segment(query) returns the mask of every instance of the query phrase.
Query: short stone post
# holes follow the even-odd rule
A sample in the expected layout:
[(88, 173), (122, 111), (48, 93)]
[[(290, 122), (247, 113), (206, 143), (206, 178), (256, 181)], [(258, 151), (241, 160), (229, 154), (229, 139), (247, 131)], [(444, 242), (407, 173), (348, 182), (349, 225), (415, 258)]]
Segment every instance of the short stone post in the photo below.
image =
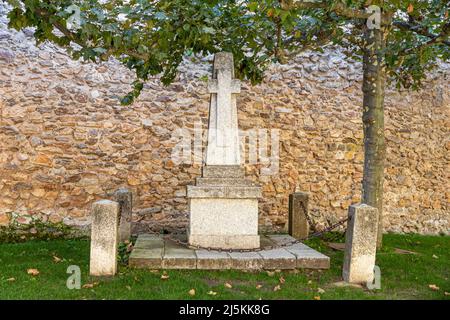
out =
[(118, 227), (120, 206), (118, 202), (107, 200), (101, 200), (94, 203), (92, 209), (91, 241), (90, 260), (90, 275), (95, 276), (112, 276), (116, 274), (117, 270), (118, 238)]
[(350, 283), (366, 284), (373, 281), (374, 275), (374, 270), (376, 255), (377, 234), (378, 224), (378, 209), (365, 204), (356, 204), (349, 207), (345, 247), (343, 270), (343, 280)]
[(308, 210), (308, 206), (309, 194), (302, 192), (295, 192), (289, 195), (289, 209), (288, 224), (289, 234), (293, 237), (297, 239), (303, 239), (309, 236), (309, 226), (307, 218)]
[(119, 188), (115, 193), (115, 200), (119, 203), (120, 207), (119, 238), (119, 242), (123, 242), (130, 239), (131, 235), (132, 208), (132, 192), (125, 188)]

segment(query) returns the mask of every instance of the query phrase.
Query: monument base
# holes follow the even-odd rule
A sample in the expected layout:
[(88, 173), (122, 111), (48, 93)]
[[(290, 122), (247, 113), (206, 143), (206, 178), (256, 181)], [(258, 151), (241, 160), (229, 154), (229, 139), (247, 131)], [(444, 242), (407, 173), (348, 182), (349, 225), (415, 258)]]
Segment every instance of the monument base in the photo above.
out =
[[(328, 269), (330, 266), (330, 258), (316, 251), (301, 243), (284, 246), (283, 248), (273, 249), (272, 246), (279, 246), (295, 239), (287, 235), (261, 235), (261, 250), (242, 253), (240, 252), (229, 252), (188, 248), (169, 239), (163, 235), (145, 234), (140, 234), (129, 257), (129, 265), (133, 267), (151, 269), (183, 269), (224, 270), (228, 269), (249, 270), (278, 270), (307, 268), (308, 269)], [(173, 237), (182, 241), (186, 241), (186, 234), (178, 235)]]
[(261, 195), (261, 188), (252, 184), (249, 180), (244, 179), (243, 169), (239, 166), (204, 166), (202, 178), (197, 179), (197, 186), (187, 186), (187, 196), (189, 200), (190, 223), (188, 230), (190, 244), (202, 247), (228, 249), (255, 249), (260, 247), (258, 232), (258, 199)]
[(221, 249), (256, 249), (260, 248), (260, 236), (256, 235), (191, 235), (189, 234), (188, 237), (189, 244), (193, 246), (201, 246), (202, 248)]

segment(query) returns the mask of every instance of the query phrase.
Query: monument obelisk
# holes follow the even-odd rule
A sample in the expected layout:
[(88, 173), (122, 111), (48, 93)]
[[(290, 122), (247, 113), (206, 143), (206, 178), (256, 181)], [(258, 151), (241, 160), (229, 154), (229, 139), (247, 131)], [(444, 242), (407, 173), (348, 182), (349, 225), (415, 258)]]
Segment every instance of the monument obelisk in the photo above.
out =
[(261, 196), (261, 188), (245, 178), (245, 171), (240, 161), (240, 144), (237, 113), (236, 96), (240, 91), (240, 81), (234, 78), (234, 66), (232, 53), (220, 52), (215, 55), (214, 62), (213, 78), (208, 85), (208, 89), (211, 96), (210, 100), (208, 138), (205, 164), (202, 171), (202, 177), (196, 179), (196, 186), (187, 186), (187, 196), (189, 201), (190, 221), (188, 231), (188, 239), (190, 244), (204, 247), (228, 249), (250, 249), (259, 248), (260, 244), (258, 232), (258, 200)]

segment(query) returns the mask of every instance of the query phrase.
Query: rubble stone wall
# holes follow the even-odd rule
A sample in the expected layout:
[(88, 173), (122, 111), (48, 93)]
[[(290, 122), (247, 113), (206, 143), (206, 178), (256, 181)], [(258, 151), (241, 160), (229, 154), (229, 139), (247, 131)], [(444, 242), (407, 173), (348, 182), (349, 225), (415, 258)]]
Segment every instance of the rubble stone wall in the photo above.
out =
[[(178, 140), (173, 136), (176, 128), (193, 128), (197, 123), (207, 127), (209, 99), (205, 82), (211, 73), (211, 59), (199, 60), (189, 57), (181, 67), (179, 76), (172, 85), (165, 87), (155, 78), (148, 81), (141, 97), (131, 106), (121, 106), (117, 99), (129, 90), (134, 75), (114, 61), (97, 65), (73, 61), (61, 50), (49, 44), (36, 47), (31, 30), (20, 32), (7, 29), (4, 9), (0, 8), (0, 116), (0, 224), (7, 224), (13, 216), (25, 223), (33, 216), (49, 221), (80, 225), (88, 225), (90, 208), (93, 201), (107, 197), (119, 187), (129, 187), (135, 194), (135, 218), (143, 215), (146, 222), (181, 226), (187, 224), (187, 204), (185, 187), (201, 174), (201, 164), (178, 164), (170, 157)], [(260, 202), (260, 226), (270, 229), (286, 228), (289, 194), (296, 189), (309, 192), (312, 218), (320, 228), (345, 216), (349, 205), (360, 200), (363, 158), (361, 63), (347, 60), (337, 49), (321, 53), (305, 52), (289, 64), (271, 66), (262, 84), (255, 86), (245, 83), (238, 99), (239, 125), (241, 129), (280, 129), (280, 150), (279, 173), (263, 177), (260, 170), (265, 164), (246, 164), (247, 176), (262, 185), (264, 198)], [(448, 233), (450, 225), (449, 150), (450, 66), (443, 64), (426, 82), (423, 90), (416, 92), (388, 90), (386, 100), (386, 134), (387, 150), (384, 207), (384, 223), (386, 230), (397, 232)]]

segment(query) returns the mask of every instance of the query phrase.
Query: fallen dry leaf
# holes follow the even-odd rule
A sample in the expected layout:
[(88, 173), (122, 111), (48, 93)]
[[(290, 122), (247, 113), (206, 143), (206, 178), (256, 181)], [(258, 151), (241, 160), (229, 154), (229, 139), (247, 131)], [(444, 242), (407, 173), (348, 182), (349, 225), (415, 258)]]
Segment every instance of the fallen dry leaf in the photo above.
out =
[(88, 283), (83, 285), (82, 288), (92, 288), (98, 285), (99, 283), (100, 282), (96, 282), (92, 283)]
[(430, 284), (429, 287), (431, 289), (434, 291), (436, 291), (440, 290), (440, 288), (434, 284)]
[(231, 289), (232, 287), (233, 286), (229, 283), (227, 281), (224, 285), (226, 288)]
[(312, 280), (308, 280), (307, 284), (310, 285), (312, 284)]
[(318, 288), (317, 290), (319, 294), (321, 294), (325, 293), (325, 290), (321, 288)]
[(281, 290), (281, 286), (279, 285), (278, 285), (274, 287), (273, 290), (275, 292)]
[(275, 272), (271, 271), (267, 271), (267, 275), (272, 277), (273, 275), (274, 277)]
[(257, 286), (256, 284), (256, 289), (259, 289), (263, 287), (261, 286), (263, 285), (259, 284)]
[(284, 277), (280, 277), (279, 280), (280, 283), (283, 284), (284, 284), (286, 280), (285, 279)]
[(162, 274), (161, 276), (161, 280), (168, 280), (169, 279), (169, 275), (167, 274)]
[(410, 3), (407, 8), (407, 12), (410, 13), (412, 13), (414, 11), (414, 7), (413, 4)]
[(196, 290), (194, 288), (190, 290), (189, 289), (188, 293), (190, 296), (194, 296), (196, 294)]
[(134, 247), (132, 243), (129, 243), (127, 246), (127, 251), (126, 249), (127, 253), (130, 253), (133, 249)]
[(438, 256), (437, 256), (433, 254), (432, 257), (432, 258), (437, 259), (438, 259)]
[(217, 292), (213, 291), (206, 292), (208, 293), (206, 294), (210, 295), (214, 296), (217, 295)]
[(14, 282), (16, 279), (12, 277), (13, 278), (8, 278), (7, 281), (10, 282)]
[(40, 274), (39, 270), (37, 269), (28, 269), (27, 272), (29, 275), (36, 276)]
[(450, 293), (448, 292), (444, 292), (445, 297), (446, 296), (450, 296)]
[(56, 263), (58, 263), (62, 261), (62, 259), (56, 256), (53, 256), (53, 261)]
[(321, 297), (319, 296), (314, 296), (314, 300), (321, 300)]

